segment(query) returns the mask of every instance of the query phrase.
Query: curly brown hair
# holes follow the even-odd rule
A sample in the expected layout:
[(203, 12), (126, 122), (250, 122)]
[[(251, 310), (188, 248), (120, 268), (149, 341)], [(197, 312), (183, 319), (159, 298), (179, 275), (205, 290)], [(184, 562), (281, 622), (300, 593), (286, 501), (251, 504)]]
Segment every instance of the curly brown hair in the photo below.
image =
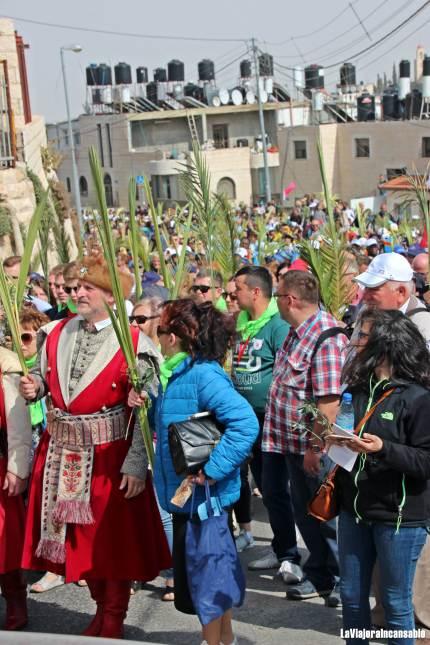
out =
[(38, 331), (40, 327), (50, 322), (49, 317), (32, 307), (25, 307), (20, 313), (19, 320), (21, 325), (24, 326), (24, 325), (28, 326), (35, 331)]
[(194, 360), (214, 360), (221, 364), (224, 362), (228, 350), (231, 346), (235, 331), (235, 324), (232, 317), (219, 311), (209, 302), (198, 305), (191, 299), (187, 298), (165, 303), (163, 309), (163, 329), (173, 333), (180, 338), (183, 351), (188, 352)]

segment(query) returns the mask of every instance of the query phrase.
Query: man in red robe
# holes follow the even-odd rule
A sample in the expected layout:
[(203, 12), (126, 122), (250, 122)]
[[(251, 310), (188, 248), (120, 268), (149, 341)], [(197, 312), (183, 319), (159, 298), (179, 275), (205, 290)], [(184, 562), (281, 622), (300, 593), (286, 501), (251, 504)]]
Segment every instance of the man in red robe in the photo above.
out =
[[(108, 269), (102, 257), (84, 259), (80, 269), (76, 318), (50, 322), (43, 329), (45, 336), (38, 363), (30, 376), (21, 379), (21, 392), (28, 401), (48, 396), (48, 425), (36, 455), (30, 491), (23, 560), (23, 568), (46, 570), (65, 576), (66, 583), (86, 579), (97, 608), (96, 616), (85, 631), (84, 635), (123, 638), (123, 623), (128, 606), (131, 580), (151, 580), (163, 569), (170, 566), (170, 555), (153, 492), (142, 435), (137, 424), (131, 424), (126, 404), (129, 389), (127, 366), (104, 305), (114, 306)], [(148, 389), (157, 385), (157, 352), (151, 341), (142, 333), (132, 327), (133, 340), (140, 370), (150, 375)], [(119, 273), (124, 297), (130, 294), (132, 280), (131, 275)]]
[(25, 524), (25, 512), (22, 494), (26, 488), (30, 465), (31, 439), (31, 428), (30, 417), (24, 401), (18, 391), (21, 368), (16, 355), (4, 348), (0, 348), (0, 531), (0, 586), (2, 594), (6, 601), (6, 619), (2, 629), (15, 630), (24, 627), (27, 622), (26, 585), (22, 575), (21, 564)]

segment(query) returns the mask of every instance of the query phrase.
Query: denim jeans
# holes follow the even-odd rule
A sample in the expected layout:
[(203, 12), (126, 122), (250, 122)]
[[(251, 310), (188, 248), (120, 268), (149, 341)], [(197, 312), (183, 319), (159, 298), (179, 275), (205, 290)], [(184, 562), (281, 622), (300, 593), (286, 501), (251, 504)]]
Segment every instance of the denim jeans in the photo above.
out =
[(268, 453), (262, 452), (262, 486), (261, 490), (264, 504), (268, 512), (269, 520), (273, 533), (272, 547), (279, 560), (289, 560), (297, 564), (300, 564), (300, 555), (297, 548), (297, 544), (294, 517), (289, 488), (289, 475), (285, 456), (278, 453)]
[[(166, 511), (160, 506), (157, 495), (156, 494), (156, 499), (163, 527), (168, 544), (170, 552), (173, 553), (173, 529), (172, 518), (171, 514)], [(161, 572), (162, 577), (168, 580), (173, 578), (173, 568), (169, 568)]]
[(339, 576), (338, 553), (336, 530), (336, 520), (321, 522), (308, 514), (308, 504), (321, 483), (326, 477), (333, 464), (326, 455), (322, 455), (320, 474), (316, 477), (308, 475), (303, 468), (303, 455), (288, 453), (286, 457), (290, 479), (291, 493), (295, 520), (310, 555), (302, 568), (307, 578), (311, 581), (318, 591), (331, 590), (334, 586)]
[[(378, 523), (356, 522), (355, 518), (345, 511), (341, 511), (338, 530), (340, 569), (340, 591), (343, 608), (343, 629), (357, 628), (362, 629), (371, 629), (371, 619), (369, 598), (371, 585), (372, 572), (377, 558), (380, 571), (380, 588), (381, 598), (385, 613), (387, 630), (413, 630), (415, 625), (412, 598), (412, 587), (417, 562), (427, 537), (427, 530), (423, 527), (401, 527), (397, 535), (395, 526)], [(390, 645), (411, 645), (415, 642), (413, 638), (389, 639)], [(355, 639), (346, 639), (349, 645), (357, 643), (366, 644), (369, 640)]]

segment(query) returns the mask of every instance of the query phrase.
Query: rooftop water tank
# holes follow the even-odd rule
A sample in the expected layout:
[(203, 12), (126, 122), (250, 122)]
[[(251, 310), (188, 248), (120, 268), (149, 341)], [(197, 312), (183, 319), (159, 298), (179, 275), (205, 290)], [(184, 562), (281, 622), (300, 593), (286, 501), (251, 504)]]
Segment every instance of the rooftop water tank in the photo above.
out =
[(167, 82), (167, 72), (165, 68), (156, 68), (153, 73), (155, 83), (156, 82)]
[(274, 76), (274, 61), (273, 56), (268, 53), (263, 53), (258, 57), (259, 67), (259, 72), (260, 76)]
[(371, 121), (375, 121), (375, 97), (367, 93), (363, 93), (363, 94), (357, 97), (357, 120), (361, 122)]
[(414, 89), (406, 96), (405, 103), (405, 119), (419, 118), (421, 116), (422, 102), (423, 96), (420, 90)]
[(400, 104), (398, 94), (396, 91), (386, 90), (382, 96), (382, 100), (383, 120), (396, 120), (400, 118)]
[(184, 92), (185, 96), (188, 96), (193, 98), (201, 102), (204, 102), (205, 97), (203, 88), (193, 83), (187, 83), (184, 88)]
[(120, 62), (114, 67), (115, 85), (128, 84), (132, 84), (132, 77), (131, 66), (124, 62)]
[(356, 70), (355, 66), (351, 63), (347, 62), (342, 65), (340, 69), (340, 83), (341, 87), (352, 86), (356, 85)]
[(293, 75), (294, 81), (294, 87), (297, 89), (302, 89), (305, 87), (304, 76), (304, 71), (302, 67), (298, 66), (294, 67)]
[(148, 68), (146, 67), (141, 66), (141, 67), (136, 68), (136, 77), (137, 83), (147, 83), (148, 81)]
[(214, 62), (209, 59), (202, 59), (198, 64), (198, 76), (200, 81), (211, 81), (215, 79), (215, 69)]
[(86, 67), (86, 82), (87, 86), (93, 86), (98, 85), (98, 65), (94, 63), (92, 63)]
[(430, 56), (425, 56), (423, 63), (422, 87), (422, 93), (424, 98), (426, 99), (430, 98)]
[(252, 75), (252, 67), (250, 59), (246, 59), (241, 61), (240, 66), (240, 77), (243, 78), (250, 78)]
[(401, 60), (399, 66), (399, 99), (404, 100), (409, 93), (411, 88), (410, 71), (410, 62), (407, 60)]
[(184, 63), (178, 59), (174, 59), (169, 62), (167, 66), (168, 70), (168, 78), (169, 82), (183, 82), (185, 77), (185, 72)]
[(306, 67), (304, 71), (305, 75), (305, 89), (324, 89), (324, 71), (323, 67), (317, 64), (313, 64)]
[(101, 85), (112, 85), (112, 70), (110, 66), (106, 64), (102, 63), (98, 66), (98, 84)]

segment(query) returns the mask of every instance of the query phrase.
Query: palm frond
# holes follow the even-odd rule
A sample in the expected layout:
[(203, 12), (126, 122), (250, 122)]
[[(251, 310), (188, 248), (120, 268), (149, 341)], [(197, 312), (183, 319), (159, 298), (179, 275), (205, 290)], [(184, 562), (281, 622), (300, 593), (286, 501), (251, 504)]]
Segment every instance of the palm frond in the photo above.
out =
[(129, 203), (129, 215), (130, 219), (129, 238), (134, 269), (135, 287), (135, 291), (136, 301), (140, 300), (142, 293), (142, 288), (139, 267), (139, 235), (136, 220), (136, 181), (134, 177), (131, 177), (129, 181), (129, 189), (128, 193)]
[(0, 298), (3, 309), (11, 334), (14, 350), (18, 357), (23, 374), (26, 375), (28, 371), (22, 351), (21, 344), (21, 339), (18, 301), (16, 285), (10, 283), (4, 271), (3, 264), (0, 262)]
[(235, 216), (230, 202), (224, 194), (214, 194), (214, 198), (218, 206), (216, 220), (214, 238), (214, 260), (219, 268), (225, 282), (234, 274), (237, 268), (236, 264), (235, 243), (238, 237), (238, 231)]
[[(36, 207), (29, 225), (28, 231), (24, 248), (24, 252), (22, 257), (20, 271), (16, 291), (16, 302), (18, 309), (19, 309), (23, 300), (26, 288), (27, 278), (30, 268), (31, 260), (36, 240), (40, 227), (42, 216), (45, 210), (48, 198), (48, 191), (45, 191), (42, 195), (40, 201)], [(47, 279), (47, 274), (45, 276)]]
[(171, 291), (172, 287), (172, 280), (165, 261), (163, 248), (161, 240), (160, 230), (160, 226), (162, 210), (162, 205), (158, 204), (161, 208), (157, 209), (155, 208), (152, 190), (146, 177), (145, 176), (144, 184), (144, 188), (149, 211), (153, 223), (156, 246), (160, 261), (161, 272), (165, 287)]
[[(419, 175), (415, 167), (414, 170), (414, 174), (410, 174), (406, 175), (407, 180), (412, 190), (415, 199), (418, 204), (420, 211), (428, 237), (427, 239), (430, 240), (430, 212), (429, 197), (430, 175), (430, 164), (428, 164), (423, 175)], [(430, 264), (429, 266), (427, 278), (427, 282), (430, 283)]]
[(181, 252), (175, 276), (174, 287), (173, 285), (171, 296), (172, 299), (177, 299), (179, 295), (182, 285), (184, 277), (185, 264), (187, 249), (188, 240), (191, 232), (191, 228), (193, 215), (193, 209), (190, 205), (187, 220), (182, 232), (183, 236), (183, 240)]

